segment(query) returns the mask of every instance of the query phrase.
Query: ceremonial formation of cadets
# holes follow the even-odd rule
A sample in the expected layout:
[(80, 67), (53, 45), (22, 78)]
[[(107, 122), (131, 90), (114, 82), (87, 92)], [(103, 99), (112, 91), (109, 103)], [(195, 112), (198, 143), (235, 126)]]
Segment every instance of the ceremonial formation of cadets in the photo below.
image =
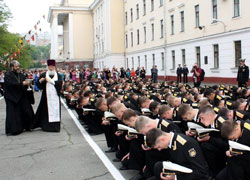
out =
[[(72, 80), (65, 81), (61, 90), (60, 87), (62, 82), (59, 76), (54, 79), (48, 72), (39, 77), (39, 87), (44, 89), (33, 127), (23, 126), (27, 130), (39, 127), (46, 131), (60, 132), (60, 108), (53, 111), (53, 106), (58, 107), (58, 99), (48, 100), (56, 95), (64, 97), (69, 108), (76, 111), (80, 122), (90, 135), (105, 134), (108, 149), (105, 153), (115, 153), (116, 157), (113, 161), (121, 163), (120, 171), (129, 169), (138, 170), (138, 174), (131, 179), (139, 179), (188, 180), (250, 180), (250, 174), (250, 88), (220, 85), (193, 87), (187, 84), (173, 82), (159, 81), (139, 77), (111, 79), (93, 78), (79, 82)], [(13, 97), (6, 95), (6, 103), (11, 107), (13, 103), (23, 104), (26, 94), (21, 91)], [(10, 82), (6, 77), (6, 86), (18, 88), (27, 88), (26, 81), (12, 73), (13, 81), (17, 79), (16, 83)], [(29, 110), (30, 102), (24, 107), (20, 105), (25, 111)], [(15, 115), (12, 112), (13, 117), (8, 118), (24, 117), (20, 114)], [(9, 93), (13, 95), (12, 88), (8, 88)], [(8, 110), (13, 111), (13, 107)], [(33, 119), (31, 117), (25, 119)]]

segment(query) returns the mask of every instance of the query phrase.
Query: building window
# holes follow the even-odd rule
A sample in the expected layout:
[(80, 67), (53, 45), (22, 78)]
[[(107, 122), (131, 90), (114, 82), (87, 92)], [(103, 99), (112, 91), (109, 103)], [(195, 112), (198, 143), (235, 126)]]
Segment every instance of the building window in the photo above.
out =
[(128, 48), (128, 35), (126, 33), (125, 38), (125, 47)]
[(137, 29), (137, 44), (138, 46), (140, 41), (139, 34), (139, 29)]
[(174, 35), (174, 15), (169, 16), (171, 17), (171, 35)]
[(127, 26), (128, 22), (128, 16), (126, 11), (125, 13), (125, 23)]
[(240, 0), (233, 0), (234, 2), (234, 17), (236, 17), (240, 16)]
[(104, 53), (104, 42), (102, 42), (102, 53)]
[(147, 70), (147, 55), (144, 55), (145, 63), (145, 70)]
[(240, 64), (240, 60), (242, 56), (241, 43), (241, 41), (236, 41), (234, 42), (235, 46), (235, 67), (238, 67)]
[(131, 32), (131, 47), (133, 47), (133, 32)]
[(218, 69), (219, 67), (219, 45), (217, 44), (215, 45), (214, 46), (214, 68)]
[(143, 15), (146, 15), (146, 0), (143, 0)]
[(153, 66), (155, 66), (155, 54), (152, 54), (152, 58)]
[(161, 53), (162, 66), (162, 70), (164, 70), (165, 64), (164, 56), (164, 52)]
[(160, 7), (164, 6), (163, 5), (163, 0), (160, 0)]
[(138, 56), (138, 67), (140, 67), (140, 56)]
[(154, 11), (154, 0), (151, 0), (151, 11)]
[(131, 7), (130, 11), (131, 15), (131, 22), (133, 22), (133, 9)]
[(180, 50), (182, 51), (182, 65), (183, 67), (185, 63), (186, 64), (185, 50), (185, 49)]
[(217, 11), (217, 0), (212, 0), (212, 4), (213, 14), (213, 21), (217, 20), (218, 16)]
[(181, 32), (184, 32), (185, 30), (185, 22), (184, 15), (184, 11), (182, 11), (180, 12), (181, 20)]
[(154, 24), (151, 24), (152, 34), (152, 42), (154, 39)]
[(146, 43), (146, 26), (144, 26), (144, 43)]
[(134, 68), (134, 57), (132, 57), (132, 68)]
[(201, 66), (201, 62), (200, 51), (200, 47), (196, 47), (196, 61), (199, 66)]
[(136, 7), (136, 18), (139, 19), (139, 4), (137, 4)]
[(199, 27), (200, 25), (199, 11), (199, 5), (196, 5), (195, 8), (195, 27)]
[(160, 38), (163, 38), (164, 29), (163, 20), (160, 20), (161, 30), (161, 34)]
[(174, 71), (175, 67), (175, 52), (176, 51), (172, 50), (172, 68)]

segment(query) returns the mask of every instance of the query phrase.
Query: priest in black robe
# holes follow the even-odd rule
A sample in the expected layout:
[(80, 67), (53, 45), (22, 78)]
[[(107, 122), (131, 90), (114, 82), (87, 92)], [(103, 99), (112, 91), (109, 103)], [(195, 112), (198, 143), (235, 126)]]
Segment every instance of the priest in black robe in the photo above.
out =
[(26, 131), (30, 131), (31, 128), (33, 123), (34, 115), (33, 109), (30, 103), (34, 104), (34, 100), (33, 91), (28, 91), (28, 85), (30, 85), (30, 82), (26, 80), (24, 75), (19, 70), (20, 66), (19, 62), (15, 60), (13, 60), (10, 65), (11, 71), (7, 72), (5, 75), (4, 81), (5, 89), (4, 95), (6, 104), (6, 120), (5, 129), (6, 135), (17, 135), (21, 133), (26, 130)]
[(43, 131), (50, 132), (60, 132), (61, 112), (60, 93), (62, 85), (62, 80), (60, 75), (56, 72), (55, 65), (55, 60), (48, 60), (47, 63), (48, 67), (48, 71), (44, 73), (41, 74), (37, 83), (38, 89), (42, 90), (42, 94), (39, 106), (35, 115), (34, 125), (33, 128), (42, 128)]

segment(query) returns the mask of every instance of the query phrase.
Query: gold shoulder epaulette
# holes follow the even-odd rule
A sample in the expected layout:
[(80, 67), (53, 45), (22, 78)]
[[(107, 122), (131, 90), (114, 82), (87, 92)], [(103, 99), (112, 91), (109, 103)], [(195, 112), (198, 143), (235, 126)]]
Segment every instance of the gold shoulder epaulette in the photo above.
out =
[(198, 103), (192, 103), (192, 107), (198, 107)]
[(228, 101), (227, 100), (226, 105), (231, 106), (232, 106), (232, 103)]
[(217, 114), (219, 112), (219, 108), (215, 107), (214, 106), (214, 110)]
[(248, 123), (244, 123), (244, 127), (249, 130), (250, 130), (250, 124)]
[(236, 116), (242, 119), (243, 119), (244, 115), (245, 114), (239, 113), (241, 112), (236, 111)]
[(161, 124), (166, 127), (168, 127), (169, 123), (167, 121), (163, 120)]
[(221, 100), (223, 98), (221, 96), (217, 95), (216, 94), (216, 99)]
[(184, 138), (179, 135), (178, 134), (176, 140), (181, 144), (183, 145), (187, 142)]
[(94, 102), (94, 99), (92, 98), (91, 97), (90, 101)]
[(225, 121), (225, 119), (221, 117), (219, 117), (218, 120), (221, 124)]
[(187, 102), (187, 99), (185, 98), (183, 98), (183, 102)]

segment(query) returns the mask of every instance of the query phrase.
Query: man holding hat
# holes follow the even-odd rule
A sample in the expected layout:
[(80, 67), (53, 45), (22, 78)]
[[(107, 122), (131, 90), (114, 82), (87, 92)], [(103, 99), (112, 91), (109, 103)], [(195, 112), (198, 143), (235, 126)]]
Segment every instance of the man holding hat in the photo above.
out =
[(237, 80), (238, 82), (238, 87), (247, 87), (249, 76), (249, 68), (246, 64), (245, 66), (245, 59), (241, 59), (240, 62), (240, 66), (238, 68)]
[(34, 127), (32, 128), (36, 128), (41, 127), (43, 131), (52, 132), (60, 132), (60, 120), (61, 116), (60, 101), (60, 93), (62, 85), (62, 80), (60, 75), (56, 72), (55, 65), (55, 60), (47, 60), (48, 70), (48, 71), (42, 74), (39, 78), (37, 85), (39, 89), (43, 90), (40, 103), (36, 113), (34, 123)]

